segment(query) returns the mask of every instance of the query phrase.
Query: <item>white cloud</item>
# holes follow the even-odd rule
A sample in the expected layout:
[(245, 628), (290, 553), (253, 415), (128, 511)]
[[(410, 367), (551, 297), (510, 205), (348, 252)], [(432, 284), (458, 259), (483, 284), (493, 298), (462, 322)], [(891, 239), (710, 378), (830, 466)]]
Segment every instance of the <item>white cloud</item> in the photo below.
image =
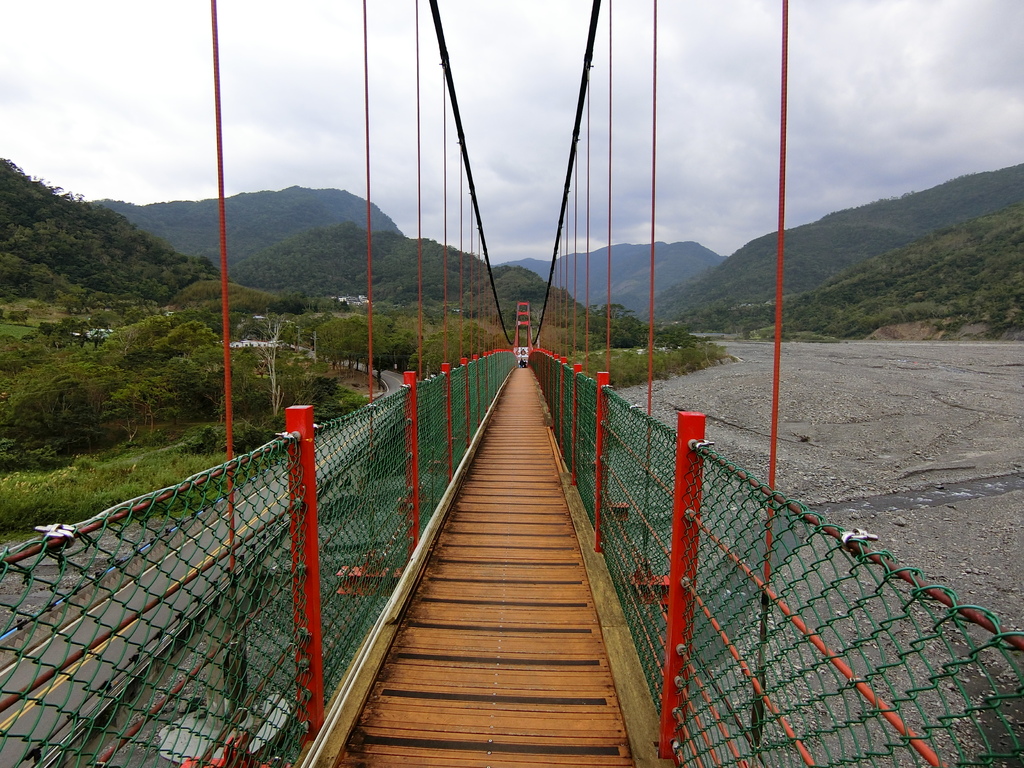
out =
[[(806, 223), (836, 209), (931, 186), (956, 176), (1020, 163), (1024, 115), (1024, 5), (1017, 0), (793, 0), (791, 4), (788, 224)], [(92, 199), (110, 197), (141, 203), (210, 197), (216, 192), (209, 5), (198, 0), (160, 4), (123, 0), (54, 0), (4, 8), (5, 44), (0, 51), (0, 152), (29, 173)], [(698, 241), (724, 254), (775, 228), (777, 207), (780, 3), (775, 0), (734, 0), (716, 4), (660, 3), (659, 12), (657, 239)], [(441, 0), (440, 6), (492, 259), (551, 256), (591, 4), (582, 0), (517, 0), (516, 4)], [(227, 193), (301, 185), (365, 192), (361, 3), (297, 0), (286, 8), (266, 0), (219, 0)], [(370, 3), (371, 196), (408, 235), (417, 232), (414, 0)], [(613, 241), (643, 242), (650, 232), (651, 99), (651, 4), (614, 2)], [(441, 73), (428, 2), (420, 0), (423, 235), (442, 240)], [(598, 34), (592, 78), (590, 148), (591, 249), (602, 246), (607, 228), (607, 15)], [(448, 124), (448, 240), (458, 243), (459, 167), (454, 125)], [(469, 217), (464, 215), (464, 246), (469, 247)], [(586, 133), (579, 147), (581, 163), (587, 158)], [(585, 222), (584, 209), (567, 216)]]

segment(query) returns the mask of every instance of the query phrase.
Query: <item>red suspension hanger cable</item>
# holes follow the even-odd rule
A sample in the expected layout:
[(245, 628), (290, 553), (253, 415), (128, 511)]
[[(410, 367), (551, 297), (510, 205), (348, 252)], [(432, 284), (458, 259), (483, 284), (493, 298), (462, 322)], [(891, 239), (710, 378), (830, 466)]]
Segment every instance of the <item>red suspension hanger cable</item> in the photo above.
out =
[(775, 332), (771, 426), (771, 437), (768, 484), (774, 488), (776, 476), (781, 364), (781, 349), (783, 314), (784, 266), (786, 182), (787, 152), (788, 72), (788, 0), (782, 0), (782, 26), (780, 130), (778, 216), (775, 306)]
[(585, 227), (586, 231), (585, 282), (585, 290), (584, 315), (585, 319), (584, 340), (584, 373), (589, 376), (590, 301), (590, 256), (591, 198), (591, 100), (588, 88), (587, 103), (587, 126), (586, 130), (587, 142), (586, 167), (586, 212)]
[(225, 410), (226, 460), (230, 461), (233, 457), (233, 407), (230, 338), (231, 327), (229, 307), (225, 198), (222, 117), (220, 77), (218, 16), (216, 0), (211, 0), (214, 93), (215, 101), (215, 119), (218, 197), (222, 332), (224, 377), (223, 381)]
[(657, 66), (658, 44), (658, 0), (653, 0), (653, 25), (652, 124), (651, 177), (651, 205), (649, 306), (648, 354), (647, 407), (648, 417), (652, 414), (653, 379), (654, 371), (654, 319), (655, 279), (655, 244), (657, 157)]
[(366, 208), (367, 273), (367, 317), (368, 351), (367, 369), (368, 379), (368, 394), (371, 404), (374, 398), (373, 363), (373, 290), (372, 266), (371, 185), (369, 91), (368, 62), (368, 40), (367, 1), (363, 0), (362, 6), (363, 14), (364, 93)]
[(417, 155), (417, 270), (418, 302), (417, 325), (417, 378), (422, 380), (423, 373), (424, 340), (423, 317), (423, 249), (422, 226), (422, 145), (421, 122), (421, 98), (419, 12), (419, 0), (414, 3), (415, 24), (416, 86), (416, 133)]
[(573, 279), (572, 304), (572, 351), (574, 359), (578, 349), (577, 329), (578, 321), (577, 315), (578, 299), (578, 266), (579, 190), (579, 165), (577, 163), (575, 169), (573, 231), (573, 261), (572, 265)]
[[(443, 358), (445, 362), (449, 362), (448, 346), (448, 294), (447, 289), (448, 227), (448, 174), (447, 145), (447, 94), (446, 81), (442, 73), (442, 145), (443, 209), (443, 245), (442, 260), (443, 282), (443, 312), (442, 325), (443, 347)], [(461, 286), (461, 256), (460, 258), (460, 288)], [(462, 350), (460, 340), (460, 359)]]
[(606, 360), (605, 365), (606, 371), (611, 372), (611, 281), (612, 259), (612, 188), (613, 174), (612, 136), (613, 114), (612, 106), (613, 98), (613, 46), (612, 1), (608, 0), (609, 15), (608, 46), (608, 175), (607, 192), (608, 196), (607, 205), (607, 266), (606, 319)]
[(459, 195), (459, 317), (459, 341), (460, 359), (465, 356), (463, 337), (465, 329), (464, 282), (465, 255), (464, 250), (464, 215), (462, 161), (460, 156)]

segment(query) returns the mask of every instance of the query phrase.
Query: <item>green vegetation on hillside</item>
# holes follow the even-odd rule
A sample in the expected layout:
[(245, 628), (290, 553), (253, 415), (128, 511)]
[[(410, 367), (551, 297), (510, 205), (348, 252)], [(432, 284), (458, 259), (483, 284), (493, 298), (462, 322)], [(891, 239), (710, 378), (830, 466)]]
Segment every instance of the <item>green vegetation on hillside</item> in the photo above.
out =
[[(219, 313), (203, 310), (185, 310), (170, 314), (155, 314), (91, 341), (79, 331), (82, 321), (67, 317), (57, 322), (44, 322), (20, 339), (0, 334), (0, 477), (9, 476), (0, 483), (0, 536), (42, 522), (74, 522), (131, 496), (183, 478), (182, 473), (168, 479), (167, 472), (195, 471), (222, 461), (224, 448), (223, 348), (219, 336)], [(365, 315), (347, 319), (363, 338), (338, 339), (333, 328), (347, 322), (326, 313), (295, 317), (246, 317), (235, 327), (240, 336), (279, 343), (231, 350), (236, 453), (256, 448), (283, 427), (283, 409), (294, 404), (314, 404), (319, 419), (334, 418), (366, 403), (364, 397), (346, 386), (345, 362), (365, 359)], [(375, 363), (407, 367), (416, 347), (408, 318), (379, 317), (375, 323)], [(70, 489), (60, 490), (76, 478), (96, 479), (94, 495), (90, 483), (75, 487), (76, 503), (66, 502)], [(200, 467), (178, 456), (204, 455)], [(17, 499), (4, 493), (3, 487), (19, 489)], [(152, 452), (164, 457), (149, 461)], [(75, 456), (89, 455), (88, 463)]]
[[(997, 171), (964, 176), (928, 190), (829, 214), (816, 222), (786, 231), (786, 260), (785, 291), (788, 296), (811, 290), (860, 261), (908, 244), (930, 232), (994, 212), (1024, 199), (1024, 164)], [(691, 281), (665, 290), (657, 303), (664, 317), (677, 318), (697, 329), (732, 331), (762, 326), (770, 314), (763, 306), (774, 297), (774, 275), (777, 239), (774, 233), (752, 240), (716, 268)]]
[[(330, 312), (338, 309), (337, 302), (321, 297), (309, 297), (300, 293), (274, 293), (246, 287), (233, 282), (228, 285), (228, 299), (231, 312), (252, 315), (285, 314), (298, 315), (310, 312)], [(219, 280), (207, 280), (194, 283), (184, 289), (175, 296), (173, 302), (176, 307), (203, 309), (219, 313), (221, 306), (221, 285)]]
[[(273, 292), (294, 291), (313, 296), (337, 296), (367, 294), (367, 251), (365, 230), (350, 222), (340, 224), (308, 230), (264, 250), (231, 268), (232, 279), (244, 285)], [(416, 304), (418, 297), (417, 276), (418, 240), (389, 232), (373, 232), (373, 277), (374, 301), (408, 306)], [(434, 241), (423, 240), (423, 285), (426, 302), (438, 305), (443, 299), (442, 268), (443, 247)], [(459, 274), (458, 252), (449, 247), (448, 260), (448, 288), (450, 300), (458, 300)], [(464, 287), (468, 292), (471, 255), (464, 256)]]
[(862, 262), (820, 288), (794, 299), (786, 309), (785, 327), (791, 331), (810, 331), (840, 337), (863, 337), (883, 327), (901, 323), (926, 321), (938, 330), (954, 331), (967, 324), (984, 325), (986, 335), (997, 337), (1024, 326), (1024, 204), (1016, 204), (996, 213), (940, 231), (905, 247)]
[[(334, 189), (311, 189), (294, 186), (284, 190), (244, 193), (228, 197), (225, 202), (229, 264), (233, 264), (302, 231), (348, 221), (365, 228), (366, 220), (366, 201), (346, 191)], [(119, 201), (103, 200), (97, 203), (119, 213), (138, 226), (168, 241), (180, 252), (208, 258), (214, 263), (219, 263), (219, 208), (217, 199), (157, 203), (141, 206)], [(400, 232), (393, 221), (373, 204), (371, 218), (374, 231)]]
[(82, 201), (74, 195), (32, 180), (10, 161), (0, 159), (0, 299), (27, 298), (63, 303), (73, 313), (89, 307), (112, 307), (143, 302), (166, 303), (177, 291), (195, 281), (217, 274), (207, 261), (180, 255), (164, 242), (137, 228), (115, 212)]

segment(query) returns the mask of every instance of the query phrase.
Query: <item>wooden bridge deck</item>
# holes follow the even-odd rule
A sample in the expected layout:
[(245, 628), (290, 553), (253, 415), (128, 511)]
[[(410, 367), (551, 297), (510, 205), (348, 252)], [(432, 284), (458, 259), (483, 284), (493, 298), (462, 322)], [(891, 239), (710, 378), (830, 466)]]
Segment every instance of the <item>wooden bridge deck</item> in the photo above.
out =
[(502, 395), (461, 491), (439, 536), (423, 576), (365, 706), (335, 766), (632, 766), (633, 762), (586, 571), (570, 517), (535, 381), (530, 370), (517, 369)]

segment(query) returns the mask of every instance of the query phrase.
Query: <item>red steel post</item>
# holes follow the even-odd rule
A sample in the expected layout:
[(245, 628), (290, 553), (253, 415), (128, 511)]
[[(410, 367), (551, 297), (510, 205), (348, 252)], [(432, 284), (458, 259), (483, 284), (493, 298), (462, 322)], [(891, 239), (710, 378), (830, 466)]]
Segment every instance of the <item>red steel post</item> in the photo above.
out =
[(548, 400), (551, 411), (554, 415), (557, 399), (557, 379), (558, 373), (557, 360), (554, 355), (549, 354), (548, 357), (549, 372), (548, 376), (549, 382)]
[(572, 413), (571, 439), (572, 443), (571, 448), (571, 482), (573, 486), (577, 485), (577, 463), (576, 459), (577, 453), (577, 431), (578, 409), (578, 379), (583, 367), (581, 363), (575, 363), (573, 367)]
[(313, 406), (293, 406), (286, 409), (286, 431), (300, 435), (292, 456), (298, 470), (289, 474), (291, 509), (290, 529), (292, 549), (294, 622), (297, 636), (296, 657), (299, 669), (297, 687), (299, 718), (308, 725), (304, 739), (311, 740), (324, 724), (325, 704), (320, 586), (319, 549)]
[(410, 528), (411, 538), (409, 552), (410, 556), (419, 538), (420, 496), (419, 471), (417, 383), (415, 371), (404, 371), (404, 385), (409, 387), (409, 396), (407, 402), (407, 438), (409, 462), (407, 472), (407, 483), (410, 489)]
[(470, 442), (470, 384), (469, 377), (468, 358), (462, 356), (461, 364), (465, 369), (465, 414), (466, 448), (468, 449)]
[(451, 363), (442, 363), (441, 368), (442, 375), (445, 377), (445, 399), (447, 442), (448, 477), (450, 481), (453, 476), (453, 454), (452, 431), (452, 404), (451, 381)]
[(565, 394), (567, 385), (566, 378), (567, 365), (568, 361), (566, 357), (558, 357), (560, 381), (559, 404), (559, 430), (558, 441), (564, 457), (566, 453), (567, 446), (565, 444), (564, 434), (565, 430), (565, 422), (569, 415), (565, 411)]
[(610, 376), (608, 372), (598, 372), (597, 379), (596, 411), (595, 474), (595, 552), (603, 552), (602, 543), (601, 528), (604, 482), (604, 430), (605, 412), (603, 388), (610, 384)]
[(480, 384), (480, 370), (481, 366), (479, 354), (473, 354), (474, 368), (474, 372), (475, 386), (477, 398), (477, 420), (474, 426), (474, 431), (479, 426), (482, 414), (481, 415), (482, 404)]
[(697, 574), (699, 531), (702, 488), (702, 464), (695, 448), (705, 437), (705, 414), (679, 411), (677, 415), (677, 435), (672, 535), (669, 568), (669, 586), (667, 600), (667, 627), (659, 741), (659, 756), (665, 759), (673, 757), (672, 741), (676, 728), (675, 703), (680, 701), (683, 709), (687, 708), (689, 655), (693, 632), (693, 619), (695, 612), (694, 588)]

